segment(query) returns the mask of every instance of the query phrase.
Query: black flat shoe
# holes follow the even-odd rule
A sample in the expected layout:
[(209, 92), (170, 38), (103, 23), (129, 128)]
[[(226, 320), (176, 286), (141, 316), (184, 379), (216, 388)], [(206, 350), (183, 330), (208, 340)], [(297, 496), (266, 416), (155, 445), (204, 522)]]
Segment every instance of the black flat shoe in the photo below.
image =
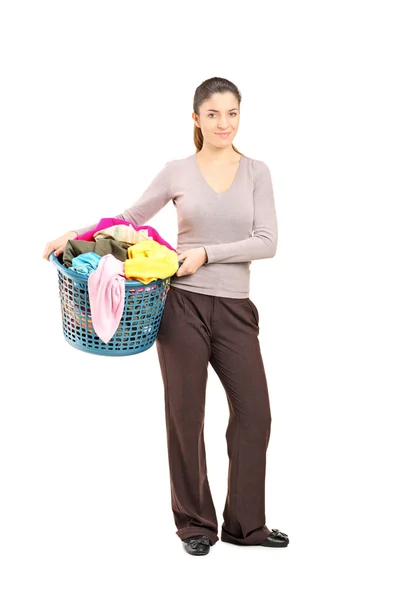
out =
[(270, 535), (262, 542), (258, 545), (269, 547), (286, 547), (289, 543), (289, 539), (286, 533), (281, 532), (277, 529), (272, 529)]
[(185, 539), (183, 541), (184, 548), (189, 554), (198, 556), (205, 555), (209, 553), (210, 545), (211, 541), (209, 537), (205, 535), (198, 535), (196, 536), (192, 536)]

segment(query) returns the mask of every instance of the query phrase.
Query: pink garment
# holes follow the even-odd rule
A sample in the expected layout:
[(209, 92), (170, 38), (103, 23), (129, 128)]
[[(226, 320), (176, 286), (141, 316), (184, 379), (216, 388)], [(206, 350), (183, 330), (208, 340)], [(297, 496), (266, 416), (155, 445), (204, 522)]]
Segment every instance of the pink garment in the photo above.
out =
[(101, 258), (96, 269), (89, 274), (88, 281), (88, 286), (89, 300), (92, 318), (93, 327), (97, 335), (103, 342), (108, 343), (118, 327), (123, 312), (125, 299), (125, 288), (124, 263), (110, 254), (106, 254)]
[(162, 238), (154, 228), (150, 226), (136, 226), (131, 222), (116, 218), (102, 218), (99, 222), (95, 228), (80, 235), (73, 239), (80, 240), (95, 241), (94, 234), (98, 231), (105, 229), (114, 225), (123, 224), (132, 226), (136, 231), (144, 229), (148, 231), (148, 236), (151, 236), (153, 240), (165, 246), (171, 250), (176, 252), (176, 250)]

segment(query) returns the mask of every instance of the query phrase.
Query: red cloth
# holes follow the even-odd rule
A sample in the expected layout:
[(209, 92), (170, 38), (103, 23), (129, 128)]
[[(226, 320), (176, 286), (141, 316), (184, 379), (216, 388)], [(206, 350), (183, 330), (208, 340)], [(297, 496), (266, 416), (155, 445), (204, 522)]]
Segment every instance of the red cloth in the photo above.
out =
[(148, 230), (148, 236), (151, 236), (153, 240), (165, 246), (175, 252), (177, 251), (167, 242), (163, 239), (153, 227), (149, 226), (136, 226), (131, 222), (115, 218), (102, 218), (97, 225), (96, 228), (76, 237), (75, 240), (95, 241), (94, 233), (103, 229), (116, 225), (123, 224), (132, 226), (136, 231), (144, 230)]

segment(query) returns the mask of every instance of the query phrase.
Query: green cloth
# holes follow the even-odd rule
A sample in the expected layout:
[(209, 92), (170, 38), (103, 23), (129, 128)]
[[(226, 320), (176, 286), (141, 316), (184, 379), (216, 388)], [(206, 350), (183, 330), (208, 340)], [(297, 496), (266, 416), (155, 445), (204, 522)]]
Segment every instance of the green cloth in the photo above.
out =
[(94, 252), (100, 256), (111, 254), (119, 260), (123, 262), (128, 258), (128, 254), (127, 249), (132, 245), (126, 242), (122, 242), (111, 239), (102, 239), (97, 241), (73, 240), (68, 240), (68, 241), (65, 247), (61, 262), (68, 268), (72, 266), (72, 259), (81, 254), (88, 252)]

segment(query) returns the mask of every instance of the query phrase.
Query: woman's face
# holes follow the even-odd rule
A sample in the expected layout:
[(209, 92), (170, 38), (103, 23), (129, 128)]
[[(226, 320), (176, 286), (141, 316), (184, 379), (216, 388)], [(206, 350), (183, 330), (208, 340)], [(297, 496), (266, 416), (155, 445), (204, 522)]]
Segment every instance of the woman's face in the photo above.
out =
[[(238, 129), (240, 117), (239, 108), (239, 104), (235, 96), (229, 91), (224, 93), (216, 93), (209, 99), (203, 102), (199, 108), (199, 116), (194, 113), (192, 115), (196, 125), (200, 127), (204, 138), (204, 143), (210, 144), (219, 148), (231, 145)], [(217, 135), (225, 132), (228, 135)]]

